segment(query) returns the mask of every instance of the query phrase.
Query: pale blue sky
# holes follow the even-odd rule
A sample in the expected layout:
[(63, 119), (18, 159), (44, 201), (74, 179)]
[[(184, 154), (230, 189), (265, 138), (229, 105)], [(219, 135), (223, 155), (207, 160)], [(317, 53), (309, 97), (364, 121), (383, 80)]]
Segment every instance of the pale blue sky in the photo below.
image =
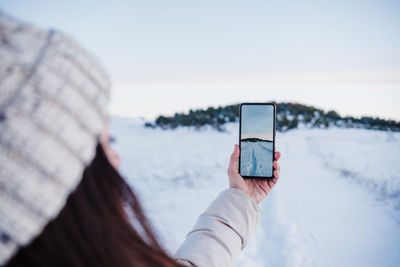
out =
[(273, 135), (273, 107), (269, 105), (242, 105), (242, 125), (241, 134), (253, 134), (255, 133), (260, 134), (268, 134)]
[(368, 0), (360, 1), (341, 0), (335, 1), (289, 1), (177, 0), (115, 1), (54, 1), (2, 0), (0, 4), (2, 10), (19, 18), (46, 28), (56, 28), (71, 35), (98, 57), (109, 72), (113, 83), (111, 114), (152, 118), (161, 113), (170, 114), (196, 108), (243, 102), (295, 101), (325, 109), (334, 109), (343, 115), (369, 115), (400, 119), (400, 108), (398, 104), (400, 97), (400, 2), (387, 0), (373, 1)]

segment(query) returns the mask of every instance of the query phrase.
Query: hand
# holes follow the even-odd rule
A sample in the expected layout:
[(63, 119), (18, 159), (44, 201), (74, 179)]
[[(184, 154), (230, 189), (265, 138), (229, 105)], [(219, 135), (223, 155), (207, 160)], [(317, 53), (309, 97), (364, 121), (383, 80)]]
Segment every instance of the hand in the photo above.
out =
[(282, 154), (279, 152), (275, 152), (273, 164), (274, 168), (274, 178), (269, 180), (259, 179), (245, 179), (239, 174), (238, 169), (238, 160), (240, 152), (239, 147), (236, 143), (234, 146), (234, 150), (231, 156), (229, 166), (227, 172), (229, 179), (230, 188), (236, 188), (240, 189), (256, 201), (257, 205), (268, 195), (272, 188), (276, 183), (279, 177), (280, 170), (280, 166), (277, 162)]

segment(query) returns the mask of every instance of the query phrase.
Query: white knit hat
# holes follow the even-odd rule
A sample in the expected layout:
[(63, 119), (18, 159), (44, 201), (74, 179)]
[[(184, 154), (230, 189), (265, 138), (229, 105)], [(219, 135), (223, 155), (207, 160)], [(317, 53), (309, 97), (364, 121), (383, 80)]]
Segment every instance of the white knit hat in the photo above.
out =
[(67, 198), (80, 182), (85, 167), (93, 159), (98, 138), (108, 117), (107, 111), (110, 84), (107, 76), (94, 58), (63, 34), (55, 31), (42, 31), (32, 26), (21, 23), (7, 16), (0, 11), (0, 265), (4, 264), (17, 252), (19, 247), (26, 245), (39, 235), (47, 223), (58, 214), (65, 204)]

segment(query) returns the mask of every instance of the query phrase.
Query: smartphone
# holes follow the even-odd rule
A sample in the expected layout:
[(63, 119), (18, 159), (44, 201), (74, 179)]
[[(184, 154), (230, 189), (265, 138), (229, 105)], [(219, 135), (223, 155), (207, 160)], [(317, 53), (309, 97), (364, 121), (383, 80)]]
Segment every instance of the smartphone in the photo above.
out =
[(239, 145), (240, 149), (239, 164), (239, 173), (244, 178), (249, 178), (270, 179), (274, 178), (273, 172), (274, 172), (273, 164), (275, 148), (276, 109), (275, 103), (241, 103), (239, 109), (239, 115), (240, 119), (239, 128)]

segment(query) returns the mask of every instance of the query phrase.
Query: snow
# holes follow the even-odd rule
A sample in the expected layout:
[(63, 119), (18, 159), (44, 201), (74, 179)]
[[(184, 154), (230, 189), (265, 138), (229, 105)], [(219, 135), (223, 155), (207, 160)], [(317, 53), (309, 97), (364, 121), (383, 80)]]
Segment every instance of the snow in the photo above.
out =
[[(387, 132), (359, 129), (311, 129), (303, 128), (282, 133), (278, 132), (276, 138), (276, 149), (282, 152), (281, 165), (281, 176), (276, 186), (260, 205), (263, 215), (257, 231), (241, 255), (238, 266), (400, 266), (400, 134)], [(199, 216), (217, 195), (229, 185), (226, 171), (234, 143), (238, 143), (238, 123), (230, 123), (226, 125), (227, 132), (218, 132), (208, 127), (200, 131), (189, 128), (178, 128), (174, 130), (167, 130), (144, 128), (142, 119), (112, 118), (111, 133), (116, 139), (115, 147), (122, 158), (121, 172), (135, 189), (165, 248), (171, 253), (175, 252)]]
[(253, 176), (268, 177), (272, 177), (272, 173), (273, 165), (272, 167), (273, 157), (273, 142), (263, 141), (251, 142), (253, 141), (241, 141), (241, 145), (240, 164), (240, 174), (244, 176)]

